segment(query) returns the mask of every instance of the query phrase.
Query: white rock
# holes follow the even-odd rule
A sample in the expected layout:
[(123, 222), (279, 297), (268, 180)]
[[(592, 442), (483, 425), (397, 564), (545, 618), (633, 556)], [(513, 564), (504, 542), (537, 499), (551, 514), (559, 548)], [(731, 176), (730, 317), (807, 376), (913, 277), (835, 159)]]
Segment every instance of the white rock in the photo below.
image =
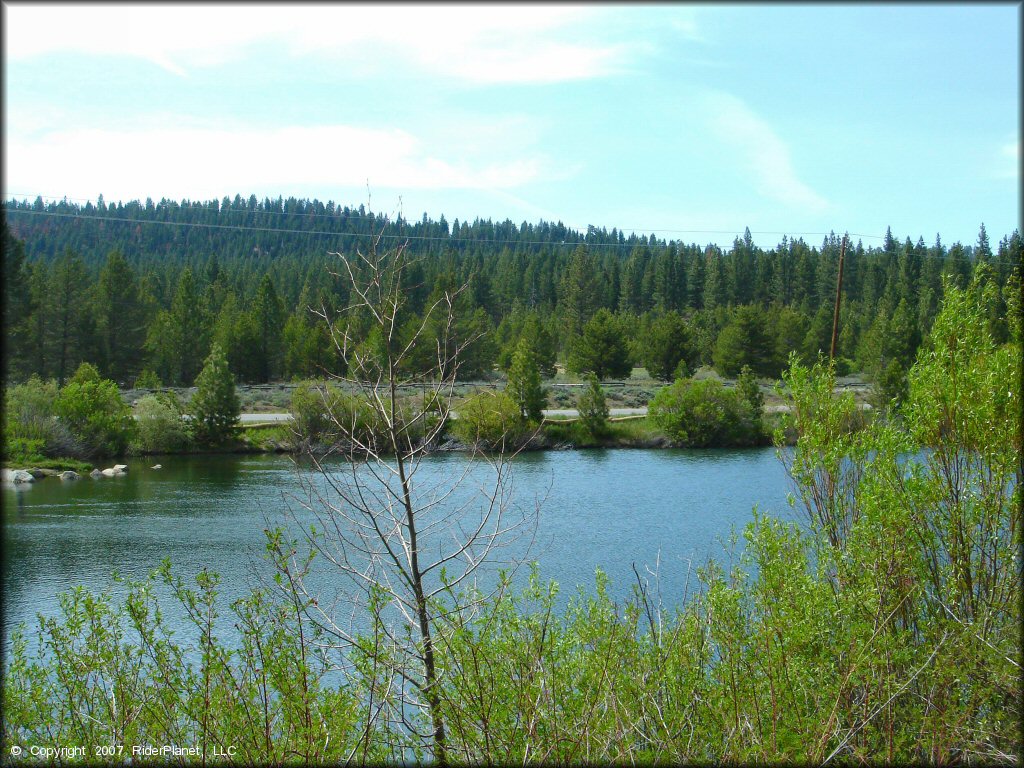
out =
[(34, 482), (35, 479), (32, 474), (24, 470), (20, 469), (10, 470), (12, 469), (3, 469), (2, 482), (19, 484), (17, 483), (29, 483)]
[(162, 465), (160, 464), (156, 464), (151, 467), (151, 469), (157, 470), (162, 469)]
[(109, 477), (113, 477), (123, 473), (118, 472), (113, 468), (106, 468), (102, 470), (102, 475)]
[(128, 473), (128, 466), (123, 464), (117, 464), (113, 466), (114, 471), (120, 473)]

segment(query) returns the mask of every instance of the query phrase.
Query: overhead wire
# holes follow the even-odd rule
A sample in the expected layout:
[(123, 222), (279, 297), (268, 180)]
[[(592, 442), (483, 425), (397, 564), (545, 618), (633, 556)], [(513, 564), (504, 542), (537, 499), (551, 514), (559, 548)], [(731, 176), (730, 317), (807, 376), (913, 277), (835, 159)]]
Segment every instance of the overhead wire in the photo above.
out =
[[(412, 226), (422, 225), (421, 220), (411, 220), (399, 214), (396, 222), (385, 214), (375, 214), (371, 211), (360, 213), (356, 209), (335, 205), (334, 213), (312, 211), (309, 203), (316, 202), (325, 207), (333, 202), (306, 201), (305, 211), (278, 211), (228, 208), (218, 207), (217, 215), (296, 216), (336, 220), (342, 210), (345, 219), (372, 220), (379, 221), (383, 218), (392, 223), (400, 222)], [(605, 227), (601, 227), (602, 234), (633, 232), (635, 236), (644, 236), (648, 233), (728, 235), (737, 238), (742, 236), (735, 231), (716, 229), (689, 229), (630, 227), (613, 227), (610, 231)], [(99, 199), (37, 195), (8, 192), (10, 200), (4, 203), (5, 210), (36, 213), (90, 218), (89, 214), (61, 214), (54, 212), (6, 208), (8, 202), (18, 203), (13, 197), (20, 197), (25, 204), (29, 198), (54, 202), (75, 201), (98, 205)], [(165, 222), (128, 219), (133, 222), (175, 224), (213, 228), (235, 228), (255, 231), (296, 232), (294, 230), (225, 224), (206, 224), (186, 222)], [(216, 200), (204, 201), (175, 201), (164, 198), (155, 207), (163, 207), (169, 210), (213, 210), (205, 206), (209, 203), (220, 203)], [(839, 237), (841, 233), (831, 232), (764, 230), (750, 230), (751, 235)], [(496, 244), (551, 245), (577, 245), (578, 243), (559, 243), (550, 241), (488, 240), (471, 239), (466, 242), (490, 242)], [(457, 240), (457, 236), (400, 236), (390, 235), (389, 238), (441, 241)], [(845, 233), (850, 237), (884, 240), (884, 235), (856, 233)], [(350, 236), (354, 233), (318, 232), (314, 230), (297, 230), (304, 234)], [(591, 246), (604, 247), (620, 247), (625, 243), (587, 243)], [(476, 217), (476, 222), (487, 221), (493, 225), (505, 224), (513, 220), (494, 222)], [(124, 220), (117, 217), (99, 216), (104, 220), (113, 221)], [(585, 239), (590, 230), (590, 224), (585, 232), (576, 232), (580, 237)], [(124, 202), (111, 203), (103, 201), (108, 208), (114, 205), (125, 206)], [(138, 199), (126, 203), (143, 206)], [(297, 198), (263, 198), (271, 201)], [(572, 229), (558, 221), (559, 225)], [(462, 224), (470, 224), (467, 219)], [(171, 205), (161, 206), (163, 202)]]

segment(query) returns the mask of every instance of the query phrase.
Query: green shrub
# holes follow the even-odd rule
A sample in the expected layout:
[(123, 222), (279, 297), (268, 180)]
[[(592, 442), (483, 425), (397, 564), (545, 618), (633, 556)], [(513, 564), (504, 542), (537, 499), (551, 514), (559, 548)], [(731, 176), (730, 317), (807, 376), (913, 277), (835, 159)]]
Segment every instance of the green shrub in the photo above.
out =
[(190, 440), (186, 424), (182, 419), (183, 407), (174, 393), (162, 394), (149, 394), (141, 398), (136, 405), (137, 445), (145, 453), (164, 453), (181, 451), (188, 447)]
[[(342, 391), (331, 383), (304, 382), (293, 390), (289, 409), (293, 419), (290, 427), (294, 439), (308, 448), (317, 445), (361, 451), (367, 448), (380, 449), (383, 430), (376, 412), (364, 401)], [(411, 408), (402, 405), (399, 423), (411, 424), (412, 418)], [(413, 440), (423, 434), (422, 420), (409, 428)]]
[(122, 455), (135, 434), (136, 427), (129, 406), (122, 400), (117, 386), (113, 381), (99, 378), (96, 368), (88, 364), (83, 364), (68, 383), (60, 391), (53, 404), (54, 412), (79, 444), (71, 455), (82, 457), (115, 456)]
[(44, 458), (45, 440), (16, 437), (5, 439), (3, 459), (6, 463), (22, 466), (28, 464), (35, 464)]
[(44, 382), (34, 374), (27, 382), (6, 389), (4, 400), (5, 456), (12, 461), (15, 454), (28, 455), (35, 451), (44, 456), (68, 456), (81, 454), (81, 446), (66, 426), (56, 419), (54, 405), (60, 391), (54, 381)]
[(708, 447), (752, 445), (758, 443), (759, 433), (752, 420), (750, 409), (737, 390), (726, 389), (720, 382), (710, 379), (693, 382), (681, 379), (659, 391), (650, 403), (650, 416), (655, 425), (677, 444), (688, 447)]
[(330, 400), (333, 388), (329, 385), (318, 385), (311, 382), (302, 382), (292, 392), (289, 408), (292, 419), (290, 426), (296, 440), (315, 444), (326, 434), (330, 425)]
[(525, 436), (525, 430), (522, 424), (520, 408), (512, 398), (503, 392), (492, 392), (486, 391), (467, 399), (458, 410), (458, 416), (452, 427), (454, 434), (461, 440), (469, 444), (487, 449), (503, 448), (516, 445)]
[(150, 369), (143, 369), (136, 378), (134, 384), (134, 388), (139, 389), (160, 389), (163, 385), (158, 375)]
[(589, 375), (587, 387), (581, 392), (577, 402), (577, 409), (579, 413), (581, 425), (585, 432), (592, 438), (598, 438), (604, 436), (608, 430), (608, 421), (609, 411), (604, 392), (595, 375)]

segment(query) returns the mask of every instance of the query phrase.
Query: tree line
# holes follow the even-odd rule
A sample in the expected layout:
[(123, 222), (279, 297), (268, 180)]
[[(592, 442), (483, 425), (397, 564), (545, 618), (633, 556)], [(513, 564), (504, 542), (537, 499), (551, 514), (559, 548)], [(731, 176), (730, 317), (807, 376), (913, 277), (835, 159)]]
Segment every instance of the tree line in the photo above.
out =
[[(529, 339), (544, 376), (553, 375), (556, 363), (602, 379), (624, 377), (637, 365), (666, 382), (708, 364), (730, 378), (747, 365), (759, 377), (779, 377), (792, 351), (808, 364), (829, 349), (841, 237), (830, 234), (817, 246), (786, 237), (769, 250), (756, 246), (748, 229), (727, 249), (591, 227), (584, 234), (561, 224), (430, 220), (409, 221), (315, 200), (236, 198), (232, 201), (131, 203), (7, 202), (4, 227), (4, 302), (6, 378), (19, 382), (34, 374), (63, 384), (83, 361), (93, 363), (102, 375), (128, 387), (136, 382), (191, 386), (215, 342), (227, 352), (230, 369), (244, 383), (315, 377), (342, 365), (331, 339), (342, 334), (354, 344), (378, 345), (365, 318), (354, 315), (340, 328), (335, 319), (352, 298), (339, 274), (338, 254), (350, 259), (360, 241), (372, 236), (407, 244), (412, 263), (403, 274), (403, 326), (411, 335), (428, 305), (447, 292), (457, 295), (457, 325), (449, 339), (474, 339), (464, 351), (461, 379), (476, 379), (509, 367), (521, 338)], [(988, 285), (988, 328), (998, 343), (1009, 338), (1009, 314), (1019, 307), (1021, 239), (1017, 230), (992, 246), (983, 224), (973, 245), (901, 241), (888, 230), (881, 246), (850, 245), (844, 265), (842, 312), (837, 354), (839, 372), (859, 371), (899, 388), (937, 312), (946, 275), (962, 287), (979, 271)], [(422, 374), (428, 361), (406, 361), (409, 376)]]
[[(417, 496), (402, 472), (335, 473), (329, 486), (344, 504), (309, 495), (315, 524), (265, 530), (272, 577), (226, 608), (216, 573), (204, 569), (186, 580), (165, 564), (146, 581), (129, 580), (99, 594), (78, 587), (61, 595), (59, 614), (13, 632), (2, 687), (4, 743), (107, 745), (87, 759), (107, 763), (123, 745), (196, 745), (202, 759), (224, 755), (234, 762), (377, 763), (712, 763), (1015, 763), (1021, 754), (1020, 600), (1021, 394), (1021, 328), (1012, 326), (1010, 343), (995, 344), (989, 329), (989, 279), (981, 273), (962, 290), (947, 280), (941, 310), (909, 373), (908, 395), (895, 418), (850, 428), (862, 417), (851, 393), (837, 394), (833, 365), (793, 362), (784, 374), (797, 450), (783, 453), (803, 526), (756, 511), (743, 533), (744, 550), (697, 566), (681, 595), (662, 595), (656, 573), (639, 573), (631, 596), (615, 600), (603, 573), (558, 609), (558, 584), (544, 582), (537, 568), (517, 584), (504, 573), (493, 589), (459, 577), (460, 557), (446, 574), (414, 559), (441, 557), (438, 541), (454, 539), (471, 572), (485, 555), (461, 546), (474, 532), (503, 531), (507, 525), (448, 518), (417, 550), (415, 520), (426, 536), (443, 495), (430, 480)], [(388, 414), (394, 447), (409, 436), (395, 400), (376, 402)], [(358, 568), (363, 588), (356, 600), (315, 584), (336, 585)], [(339, 525), (369, 513), (386, 492), (382, 526)], [(185, 616), (185, 628), (168, 626), (167, 600)], [(235, 624), (238, 640), (225, 642), (218, 617)], [(356, 421), (337, 421), (352, 436)], [(372, 367), (374, 355), (355, 357)]]

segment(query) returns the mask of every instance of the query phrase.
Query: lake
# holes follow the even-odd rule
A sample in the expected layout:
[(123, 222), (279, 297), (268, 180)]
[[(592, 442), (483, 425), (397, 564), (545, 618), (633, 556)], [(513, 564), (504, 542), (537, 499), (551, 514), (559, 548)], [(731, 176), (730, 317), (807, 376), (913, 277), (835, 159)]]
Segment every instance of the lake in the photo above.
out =
[[(111, 572), (142, 578), (169, 556), (176, 574), (189, 580), (203, 567), (220, 572), (224, 614), (231, 599), (242, 596), (269, 568), (263, 559), (266, 525), (287, 525), (287, 509), (298, 509), (295, 498), (303, 499), (303, 473), (287, 455), (239, 455), (233, 456), (168, 456), (129, 460), (129, 473), (121, 477), (68, 482), (49, 477), (26, 487), (4, 486), (4, 646), (8, 644), (11, 629), (24, 620), (32, 630), (36, 614), (57, 615), (56, 594), (79, 583), (97, 591), (111, 585)], [(773, 448), (739, 450), (596, 450), (531, 452), (514, 460), (513, 499), (527, 511), (540, 501), (536, 535), (527, 557), (538, 562), (542, 579), (559, 581), (561, 606), (579, 585), (592, 592), (596, 568), (609, 576), (613, 597), (628, 596), (636, 579), (632, 568), (658, 570), (664, 603), (679, 604), (691, 562), (695, 569), (711, 556), (728, 561), (727, 539), (752, 519), (752, 507), (791, 521), (799, 516), (786, 502), (791, 485)], [(427, 457), (418, 477), (426, 484), (444, 483), (466, 470), (467, 457), (458, 453)], [(503, 556), (522, 556), (522, 538), (502, 551)], [(172, 628), (181, 618), (167, 601), (162, 602)], [(486, 480), (486, 465), (475, 466), (469, 480)]]

